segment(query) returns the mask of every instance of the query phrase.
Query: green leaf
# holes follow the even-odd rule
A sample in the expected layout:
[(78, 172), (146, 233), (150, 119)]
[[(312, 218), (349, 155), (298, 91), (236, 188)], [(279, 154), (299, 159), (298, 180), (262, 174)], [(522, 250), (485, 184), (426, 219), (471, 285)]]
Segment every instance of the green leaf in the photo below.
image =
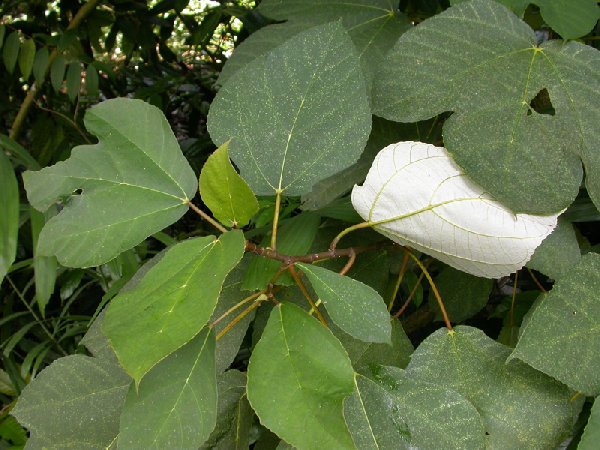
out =
[(20, 45), (20, 40), (18, 31), (14, 31), (10, 34), (9, 34), (4, 44), (3, 53), (3, 60), (8, 73), (12, 74), (13, 71), (17, 62)]
[(600, 440), (600, 402), (597, 397), (592, 407), (590, 416), (589, 418), (583, 434), (577, 448), (579, 450), (595, 450)]
[[(320, 218), (316, 213), (305, 212), (281, 223), (277, 236), (277, 249), (280, 253), (293, 256), (304, 255), (309, 251), (314, 240), (320, 224)], [(281, 262), (270, 259), (254, 256), (244, 277), (242, 288), (246, 290), (251, 290), (264, 289), (270, 280), (280, 268)], [(290, 275), (286, 273), (279, 277), (276, 284), (289, 285), (295, 283)], [(270, 235), (264, 238), (262, 242), (263, 246), (270, 246)]]
[(126, 398), (121, 414), (118, 446), (124, 448), (198, 448), (209, 436), (215, 426), (217, 417), (217, 388), (215, 372), (215, 335), (206, 328), (191, 341), (156, 365), (144, 378), (137, 389), (132, 385)]
[(228, 154), (228, 141), (217, 149), (208, 159), (202, 169), (199, 180), (200, 193), (203, 201), (218, 221), (229, 227), (242, 227), (248, 224), (253, 215), (258, 212), (259, 206), (255, 195), (245, 182), (237, 173), (230, 162)]
[[(259, 417), (262, 424), (293, 445), (300, 448), (326, 448), (345, 449), (354, 447), (342, 414), (344, 398), (352, 393), (354, 385), (352, 367), (343, 347), (327, 329), (301, 309), (291, 304), (280, 304), (273, 309), (261, 338), (254, 349), (248, 368), (248, 399)], [(272, 374), (277, 374), (277, 382), (273, 383)]]
[(410, 378), (456, 391), (472, 403), (482, 416), (487, 437), (487, 447), (492, 449), (519, 448), (537, 449), (556, 448), (570, 432), (576, 411), (576, 403), (571, 400), (571, 393), (565, 386), (524, 364), (517, 362), (504, 364), (512, 349), (495, 342), (478, 329), (459, 325), (452, 333), (443, 328), (429, 336), (414, 352), (406, 372)]
[(39, 164), (29, 153), (26, 149), (10, 137), (6, 135), (0, 134), (0, 146), (10, 153), (12, 157), (16, 159), (25, 166), (28, 170), (36, 170), (42, 168)]
[(18, 58), (18, 62), (20, 70), (24, 80), (27, 81), (31, 73), (33, 65), (36, 52), (36, 48), (35, 43), (33, 39), (26, 39), (21, 45)]
[(107, 262), (122, 252), (136, 245), (149, 236), (178, 220), (188, 209), (186, 203), (194, 194), (197, 184), (195, 174), (183, 156), (168, 123), (160, 110), (139, 100), (113, 99), (92, 107), (85, 115), (86, 128), (100, 139), (99, 144), (75, 147), (68, 160), (36, 172), (25, 172), (23, 178), (30, 203), (38, 210), (45, 211), (56, 201), (70, 195), (79, 188), (83, 194), (71, 197), (62, 211), (48, 222), (40, 234), (39, 251), (41, 255), (56, 255), (61, 264), (71, 267), (95, 266)]
[(57, 259), (53, 256), (42, 256), (38, 254), (37, 245), (39, 234), (46, 221), (44, 214), (30, 207), (30, 215), (33, 250), (34, 248), (33, 262), (35, 285), (35, 298), (42, 316), (45, 316), (45, 308), (54, 290), (57, 276)]
[(27, 427), (31, 434), (27, 444), (27, 448), (38, 449), (95, 449), (108, 447), (116, 439), (119, 429), (119, 413), (131, 381), (115, 361), (78, 355), (71, 355), (55, 361), (26, 386), (18, 400), (17, 404), (11, 412), (21, 424)]
[[(548, 41), (537, 47), (534, 31), (503, 6), (490, 0), (476, 0), (453, 7), (427, 20), (401, 36), (394, 48), (388, 54), (388, 61), (382, 69), (374, 90), (374, 113), (391, 120), (415, 121), (431, 117), (444, 111), (455, 111), (444, 125), (444, 143), (456, 161), (472, 179), (484, 187), (493, 197), (514, 211), (544, 214), (560, 211), (569, 205), (577, 195), (582, 177), (581, 160), (586, 168), (586, 186), (596, 205), (600, 205), (600, 156), (596, 150), (600, 141), (600, 111), (596, 107), (600, 99), (600, 53), (596, 49), (576, 42)], [(555, 115), (537, 113), (529, 104), (539, 94), (551, 102)]]
[(594, 396), (600, 394), (600, 355), (597, 350), (600, 346), (600, 303), (597, 296), (600, 291), (600, 254), (590, 253), (583, 257), (572, 269), (559, 279), (547, 297), (543, 299), (524, 326), (519, 341), (511, 358), (518, 358), (535, 368), (555, 378), (575, 390)]
[[(234, 360), (239, 350), (245, 336), (247, 330), (255, 315), (255, 310), (253, 310), (238, 322), (218, 340), (216, 350), (216, 361), (217, 373), (219, 374), (226, 370)], [(247, 255), (229, 274), (225, 280), (215, 309), (210, 320), (212, 322), (220, 317), (227, 311), (248, 296), (241, 288), (243, 277), (247, 270), (250, 259)], [(235, 311), (212, 327), (216, 336), (240, 313), (241, 313), (248, 304), (243, 307)]]
[(600, 17), (600, 10), (596, 0), (581, 0), (573, 2), (572, 0), (531, 0), (531, 3), (538, 5), (543, 19), (564, 39), (576, 39), (585, 35), (592, 31), (597, 22)]
[(573, 226), (566, 220), (559, 218), (558, 225), (556, 229), (549, 235), (535, 251), (531, 259), (527, 264), (527, 267), (537, 270), (556, 280), (562, 277), (572, 267), (578, 262), (581, 257), (581, 253)]
[(315, 183), (353, 164), (362, 152), (370, 130), (371, 116), (358, 59), (348, 35), (339, 23), (330, 23), (302, 32), (267, 54), (256, 59), (237, 72), (220, 90), (210, 109), (208, 125), (212, 139), (219, 144), (232, 139), (229, 148), (231, 157), (254, 192), (260, 195), (270, 195), (278, 191), (290, 196), (308, 193)]
[(81, 81), (81, 63), (78, 61), (69, 64), (66, 75), (66, 82), (67, 94), (71, 102), (75, 100), (79, 94), (80, 87)]
[(170, 248), (161, 260), (151, 268), (135, 288), (114, 298), (108, 308), (102, 330), (108, 336), (121, 364), (138, 384), (144, 375), (158, 362), (188, 342), (199, 333), (212, 314), (226, 276), (237, 264), (243, 256), (245, 239), (240, 231), (233, 231), (222, 235), (218, 240), (211, 236), (186, 240)]
[(18, 184), (12, 164), (10, 160), (2, 150), (0, 150), (0, 284), (8, 271), (15, 259), (16, 255), (19, 223), (19, 191)]
[(99, 78), (98, 73), (96, 68), (93, 64), (89, 64), (86, 69), (85, 82), (85, 88), (88, 96), (93, 97), (97, 97), (99, 94)]
[(4, 38), (6, 31), (6, 27), (4, 24), (0, 24), (0, 48), (1, 48), (4, 42)]
[(344, 331), (354, 337), (364, 341), (391, 344), (391, 330), (390, 317), (382, 297), (372, 288), (356, 280), (318, 266), (305, 264), (297, 264), (306, 275), (326, 309), (332, 320)]
[(368, 420), (374, 431), (371, 435), (375, 438), (381, 448), (412, 448), (423, 448), (484, 449), (484, 432), (482, 420), (478, 412), (464, 397), (452, 390), (408, 378), (403, 370), (393, 367), (372, 366), (366, 373), (368, 378), (357, 374), (357, 389), (352, 396), (347, 399), (345, 405), (345, 415), (358, 448), (370, 448), (358, 444), (358, 440), (369, 435), (367, 431), (361, 432), (353, 427), (350, 420), (352, 416), (361, 415)]
[(60, 53), (54, 60), (51, 64), (50, 71), (50, 76), (51, 84), (54, 90), (58, 92), (62, 86), (66, 69), (67, 63), (66, 58)]
[(48, 69), (49, 59), (49, 53), (47, 47), (42, 47), (37, 50), (34, 60), (33, 67), (33, 74), (36, 82), (39, 84), (43, 83)]
[[(480, 311), (487, 304), (490, 293), (494, 284), (493, 280), (474, 276), (447, 266), (434, 280), (442, 299), (451, 322), (458, 323), (470, 318)], [(439, 321), (443, 320), (439, 306), (437, 301), (430, 291), (429, 300), (429, 306), (436, 316), (435, 320)]]
[(16, 450), (21, 448), (27, 443), (27, 433), (21, 426), (14, 417), (7, 415), (4, 418), (0, 419), (0, 440), (4, 445), (6, 441), (13, 445), (13, 447), (6, 447), (11, 450)]
[(362, 367), (369, 366), (374, 364), (392, 366), (403, 368), (407, 366), (414, 348), (398, 320), (394, 319), (391, 322), (391, 344), (379, 343), (368, 343), (354, 338), (335, 326), (335, 324), (330, 326), (333, 333), (340, 341), (347, 352), (353, 366), (358, 369)]
[(200, 450), (237, 450), (248, 449), (250, 428), (252, 424), (253, 413), (246, 397), (246, 374), (235, 370), (230, 370), (217, 377), (218, 394), (217, 425)]

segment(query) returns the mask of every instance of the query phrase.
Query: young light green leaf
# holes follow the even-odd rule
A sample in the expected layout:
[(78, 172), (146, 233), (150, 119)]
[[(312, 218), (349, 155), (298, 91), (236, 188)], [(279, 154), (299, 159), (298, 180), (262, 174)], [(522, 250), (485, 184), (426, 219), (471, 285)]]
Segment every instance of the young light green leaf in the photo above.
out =
[(71, 102), (75, 100), (79, 94), (80, 87), (81, 81), (81, 63), (78, 61), (69, 64), (66, 75), (66, 84), (67, 94)]
[(382, 297), (372, 288), (358, 281), (321, 267), (307, 264), (297, 264), (306, 275), (326, 309), (332, 320), (345, 332), (356, 338), (368, 342), (391, 344), (391, 330), (390, 317)]
[[(534, 31), (502, 5), (492, 0), (475, 0), (457, 5), (425, 21), (401, 36), (394, 48), (387, 54), (388, 60), (377, 79), (374, 90), (374, 113), (396, 121), (416, 121), (434, 116), (445, 111), (455, 112), (444, 124), (444, 143), (459, 165), (494, 198), (514, 211), (535, 214), (553, 213), (567, 207), (577, 195), (582, 177), (581, 161), (586, 166), (586, 186), (596, 205), (600, 205), (600, 157), (597, 150), (600, 140), (600, 111), (596, 106), (600, 101), (600, 51), (577, 42), (549, 41), (537, 46)], [(555, 111), (555, 115), (540, 113), (529, 102), (543, 93)]]
[(215, 426), (217, 417), (217, 388), (215, 370), (215, 343), (214, 334), (207, 327), (184, 346), (161, 361), (147, 374), (137, 388), (131, 385), (121, 412), (118, 446), (122, 448), (172, 449), (197, 448), (208, 438)]
[(26, 386), (19, 398), (16, 406), (11, 412), (31, 433), (26, 448), (35, 449), (46, 448), (50, 449), (69, 448), (90, 450), (107, 447), (115, 440), (119, 430), (119, 413), (131, 381), (115, 361), (78, 355), (71, 355), (55, 361)]
[(36, 52), (35, 41), (31, 38), (24, 41), (21, 45), (18, 58), (18, 63), (23, 79), (27, 81), (31, 73), (33, 65)]
[[(344, 398), (352, 393), (354, 387), (353, 372), (349, 359), (339, 341), (315, 319), (296, 306), (284, 303), (274, 307), (261, 338), (255, 347), (249, 363), (247, 392), (250, 403), (264, 425), (286, 441), (299, 448), (323, 448), (350, 449), (354, 447), (342, 414)], [(273, 384), (271, 375), (277, 373), (277, 382)]]
[(228, 141), (217, 149), (208, 159), (202, 169), (199, 180), (199, 188), (202, 199), (218, 221), (229, 227), (241, 227), (246, 226), (259, 208), (258, 202), (255, 195), (245, 182), (237, 173), (230, 162), (228, 152)]
[(83, 191), (81, 195), (70, 197), (62, 211), (48, 222), (40, 234), (39, 251), (40, 255), (56, 255), (61, 264), (71, 267), (84, 267), (102, 264), (179, 219), (188, 209), (186, 203), (194, 194), (197, 184), (195, 174), (183, 156), (168, 123), (160, 110), (139, 100), (113, 99), (96, 105), (86, 112), (85, 123), (89, 131), (98, 136), (100, 142), (95, 145), (80, 146), (74, 149), (69, 159), (37, 172), (25, 172), (23, 178), (30, 203), (38, 210), (45, 211), (56, 201), (70, 195), (79, 188)]
[(444, 148), (418, 142), (409, 141), (390, 145), (382, 150), (375, 159), (363, 186), (355, 186), (352, 192), (352, 203), (359, 214), (376, 230), (398, 243), (409, 246), (435, 257), (453, 267), (480, 277), (497, 278), (507, 275), (519, 269), (526, 263), (545, 237), (549, 235), (556, 225), (558, 215), (536, 216), (525, 214), (516, 214), (491, 198), (483, 189), (468, 178)]
[(237, 264), (243, 256), (245, 239), (240, 231), (232, 231), (221, 236), (218, 240), (211, 236), (186, 240), (170, 248), (161, 260), (151, 268), (135, 288), (119, 295), (113, 299), (107, 310), (103, 328), (121, 364), (138, 384), (144, 375), (157, 363), (196, 336), (209, 319), (216, 305), (222, 285), (227, 275)]
[(35, 298), (42, 316), (45, 316), (45, 309), (50, 297), (54, 291), (57, 274), (57, 259), (53, 256), (42, 256), (38, 254), (37, 248), (37, 244), (40, 232), (46, 222), (44, 214), (30, 207), (30, 216), (33, 250), (34, 248), (33, 262), (35, 285)]
[(85, 88), (88, 96), (93, 97), (97, 97), (99, 93), (99, 78), (98, 73), (96, 67), (92, 64), (88, 64), (86, 69), (85, 82)]
[(266, 55), (256, 59), (237, 72), (219, 91), (210, 109), (208, 125), (212, 140), (220, 144), (231, 139), (229, 149), (231, 157), (254, 192), (260, 195), (271, 195), (278, 191), (291, 195), (300, 195), (308, 192), (316, 182), (349, 166), (357, 160), (364, 147), (370, 130), (371, 116), (359, 63), (352, 44), (342, 25), (336, 22), (314, 27), (295, 36)]
[(19, 223), (19, 189), (12, 163), (4, 151), (0, 149), (0, 283), (2, 281), (15, 259), (16, 255)]
[(62, 86), (67, 65), (66, 59), (63, 54), (59, 54), (54, 60), (51, 64), (50, 71), (50, 78), (51, 84), (54, 90), (58, 92)]
[[(470, 318), (480, 311), (487, 303), (494, 283), (493, 280), (474, 276), (461, 271), (456, 270), (450, 267), (446, 267), (442, 271), (434, 280), (443, 301), (448, 316), (453, 323), (458, 323)], [(439, 321), (443, 320), (439, 305), (433, 294), (430, 291), (429, 300), (429, 306), (436, 316), (435, 320)]]
[(48, 68), (49, 60), (49, 53), (47, 47), (44, 46), (37, 50), (34, 61), (33, 66), (33, 73), (36, 83), (41, 84), (44, 80)]
[(600, 291), (600, 254), (590, 253), (581, 258), (579, 262), (566, 274), (559, 279), (548, 296), (542, 300), (525, 325), (515, 350), (511, 358), (518, 358), (535, 368), (557, 379), (573, 389), (594, 397), (600, 394), (600, 354), (597, 350), (600, 346), (600, 303), (597, 296)]
[(583, 434), (577, 448), (579, 450), (595, 450), (600, 440), (600, 401), (597, 396), (591, 409), (591, 413)]
[(442, 328), (429, 336), (414, 352), (406, 372), (410, 378), (456, 391), (472, 403), (482, 416), (487, 437), (487, 448), (520, 448), (537, 449), (556, 448), (570, 432), (574, 417), (578, 413), (577, 402), (571, 400), (572, 394), (564, 385), (518, 361), (506, 365), (511, 349), (495, 342), (480, 330), (460, 325), (452, 332)]
[(527, 267), (537, 270), (550, 277), (556, 280), (560, 278), (565, 274), (578, 262), (581, 257), (581, 253), (574, 228), (569, 222), (559, 217), (557, 226), (554, 230), (542, 243), (535, 251), (531, 259), (527, 264)]
[[(424, 449), (447, 448), (471, 450), (485, 448), (483, 422), (475, 407), (457, 392), (409, 378), (404, 371), (396, 367), (371, 366), (365, 373), (368, 378), (357, 374), (357, 390), (345, 401), (345, 415), (358, 448), (364, 448), (358, 444), (357, 439), (364, 437), (368, 432), (361, 436), (350, 424), (351, 414), (361, 413), (365, 417), (369, 418), (377, 441), (383, 448), (404, 448), (409, 449), (420, 448)], [(394, 441), (384, 444), (389, 435), (394, 435)], [(361, 400), (360, 404), (351, 404), (358, 396)]]
[(8, 73), (12, 73), (14, 69), (17, 62), (20, 45), (20, 40), (18, 31), (14, 31), (10, 34), (9, 34), (4, 44), (3, 51), (3, 61)]

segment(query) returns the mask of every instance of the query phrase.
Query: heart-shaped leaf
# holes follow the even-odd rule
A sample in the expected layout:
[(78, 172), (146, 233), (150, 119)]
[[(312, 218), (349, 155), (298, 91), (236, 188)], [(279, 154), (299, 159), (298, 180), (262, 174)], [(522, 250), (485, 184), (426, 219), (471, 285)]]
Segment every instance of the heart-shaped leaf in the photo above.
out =
[(271, 195), (278, 191), (289, 195), (301, 195), (310, 191), (315, 183), (353, 164), (359, 157), (366, 143), (371, 127), (371, 115), (359, 61), (350, 38), (340, 23), (334, 22), (315, 27), (298, 34), (267, 54), (257, 58), (242, 68), (223, 85), (211, 106), (207, 125), (214, 142), (221, 144), (231, 139), (229, 150), (231, 157), (254, 192), (259, 195)]
[[(99, 144), (76, 147), (68, 160), (36, 172), (26, 171), (23, 176), (29, 201), (37, 210), (46, 211), (55, 201), (64, 200), (64, 209), (47, 223), (40, 234), (38, 251), (42, 255), (56, 255), (61, 264), (72, 267), (95, 266), (108, 261), (179, 219), (188, 209), (186, 202), (194, 195), (197, 185), (196, 176), (184, 157), (166, 119), (159, 109), (139, 100), (115, 99), (100, 104), (87, 111), (85, 119), (87, 129), (99, 137)], [(82, 190), (81, 195), (70, 197), (78, 188)]]
[(355, 186), (352, 192), (352, 202), (358, 213), (378, 231), (398, 243), (409, 246), (433, 256), (454, 267), (480, 277), (495, 278), (507, 275), (521, 268), (529, 260), (535, 249), (557, 224), (557, 215), (539, 216), (515, 214), (493, 199), (479, 186), (470, 180), (454, 162), (445, 149), (428, 144), (409, 141), (391, 145), (383, 149), (376, 157), (363, 186)]

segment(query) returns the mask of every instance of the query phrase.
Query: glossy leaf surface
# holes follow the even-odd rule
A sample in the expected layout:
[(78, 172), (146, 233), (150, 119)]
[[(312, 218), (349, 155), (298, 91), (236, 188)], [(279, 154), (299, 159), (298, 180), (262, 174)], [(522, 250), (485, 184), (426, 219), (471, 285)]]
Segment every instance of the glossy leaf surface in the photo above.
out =
[(596, 350), (600, 349), (600, 303), (597, 296), (600, 291), (600, 254), (590, 253), (581, 258), (579, 262), (557, 282), (550, 293), (543, 299), (524, 326), (521, 336), (512, 357), (518, 358), (535, 368), (559, 380), (575, 390), (594, 396), (600, 395), (600, 353)]
[(259, 195), (271, 195), (279, 190), (288, 195), (300, 195), (309, 191), (316, 182), (349, 166), (357, 160), (365, 145), (371, 126), (371, 115), (358, 58), (347, 34), (339, 23), (330, 23), (312, 28), (295, 36), (267, 54), (250, 62), (235, 74), (220, 90), (211, 106), (207, 125), (214, 142), (221, 144), (231, 139), (229, 150), (231, 157), (254, 192)]
[(199, 180), (200, 193), (203, 201), (218, 221), (229, 227), (242, 227), (248, 224), (253, 215), (258, 211), (259, 207), (256, 197), (243, 179), (237, 173), (230, 162), (228, 152), (228, 142), (222, 145), (209, 157), (202, 170)]
[[(180, 151), (179, 146), (161, 110), (139, 100), (114, 99), (95, 106), (86, 112), (85, 121), (87, 129), (101, 140), (97, 145), (80, 146), (74, 149), (69, 159), (37, 172), (27, 172), (23, 175), (29, 201), (37, 210), (46, 211), (55, 201), (64, 201), (64, 209), (47, 223), (40, 235), (39, 250), (41, 255), (56, 255), (61, 264), (72, 267), (85, 267), (104, 263), (179, 219), (189, 209), (185, 203), (194, 195), (197, 183), (194, 173)], [(70, 196), (78, 189), (83, 190), (80, 195)]]
[(556, 225), (558, 215), (534, 216), (526, 214), (515, 214), (489, 196), (483, 189), (468, 178), (444, 148), (418, 142), (409, 141), (390, 145), (378, 153), (363, 186), (355, 186), (352, 192), (352, 202), (358, 213), (378, 231), (396, 242), (411, 247), (435, 257), (451, 266), (479, 277), (496, 278), (507, 275), (519, 269), (526, 263), (545, 237), (549, 235)]
[[(248, 368), (248, 398), (262, 424), (296, 447), (310, 449), (328, 448), (345, 449), (354, 447), (342, 414), (344, 398), (352, 393), (354, 386), (352, 367), (344, 349), (331, 333), (315, 319), (296, 306), (284, 303), (274, 307), (261, 338), (255, 347)], [(272, 373), (277, 373), (277, 383), (272, 383)]]
[(391, 330), (390, 317), (382, 297), (372, 288), (358, 281), (321, 267), (315, 265), (297, 264), (302, 270), (309, 280), (333, 321), (345, 332), (358, 339), (368, 342), (391, 343)]
[(203, 327), (210, 317), (214, 309), (225, 278), (240, 260), (244, 251), (244, 240), (242, 232), (234, 231), (222, 235), (218, 241), (211, 236), (186, 240), (170, 248), (161, 260), (150, 269), (135, 288), (119, 295), (111, 302), (102, 327), (125, 370), (139, 383), (146, 372), (162, 359), (192, 339)]

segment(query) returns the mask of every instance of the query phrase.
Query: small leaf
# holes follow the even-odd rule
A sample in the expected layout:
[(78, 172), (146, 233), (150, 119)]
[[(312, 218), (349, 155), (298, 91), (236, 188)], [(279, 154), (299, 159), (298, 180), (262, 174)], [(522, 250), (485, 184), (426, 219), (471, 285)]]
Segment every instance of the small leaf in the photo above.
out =
[(202, 169), (199, 180), (200, 193), (203, 201), (218, 221), (229, 227), (241, 227), (246, 226), (259, 208), (258, 202), (255, 195), (245, 182), (237, 173), (230, 162), (228, 154), (228, 141), (217, 149), (208, 159)]
[(33, 39), (27, 39), (21, 45), (18, 60), (19, 67), (24, 80), (27, 81), (31, 73), (33, 65), (36, 52), (36, 48), (35, 43)]
[(252, 61), (237, 72), (219, 91), (211, 106), (208, 121), (208, 126), (212, 139), (219, 145), (231, 139), (229, 147), (230, 156), (254, 192), (259, 195), (272, 195), (278, 191), (290, 196), (299, 195), (309, 192), (315, 183), (351, 165), (357, 160), (365, 145), (371, 126), (371, 114), (358, 58), (347, 34), (339, 23), (334, 22), (312, 28), (295, 36), (267, 54)]
[(79, 94), (80, 87), (81, 81), (81, 64), (78, 60), (77, 62), (71, 62), (68, 66), (66, 77), (66, 84), (67, 94), (69, 98), (73, 103)]
[(89, 64), (86, 69), (85, 84), (85, 88), (88, 96), (93, 97), (97, 97), (99, 94), (99, 77), (96, 68), (93, 64)]
[[(452, 323), (458, 323), (470, 318), (480, 311), (487, 303), (494, 284), (493, 280), (477, 277), (454, 269), (446, 266), (434, 281), (443, 300), (446, 311)], [(443, 320), (439, 305), (432, 293), (430, 291), (429, 300), (429, 306), (436, 316), (435, 320), (439, 321)]]
[(459, 325), (452, 333), (443, 328), (429, 336), (414, 352), (406, 372), (410, 378), (456, 391), (472, 403), (482, 416), (487, 437), (487, 448), (518, 448), (537, 449), (556, 448), (571, 431), (574, 417), (578, 412), (577, 403), (571, 400), (572, 394), (564, 385), (518, 361), (506, 364), (511, 349), (495, 342), (478, 329)]
[(222, 235), (218, 241), (211, 236), (186, 240), (170, 248), (160, 261), (150, 269), (135, 288), (115, 297), (108, 308), (102, 330), (108, 336), (121, 364), (138, 384), (144, 375), (158, 362), (191, 340), (204, 326), (213, 312), (226, 276), (240, 260), (244, 251), (244, 238), (242, 232), (234, 231)]
[(51, 84), (55, 91), (58, 92), (62, 86), (66, 69), (67, 62), (65, 57), (60, 53), (54, 60), (51, 65), (50, 70), (50, 76)]
[(48, 49), (44, 46), (37, 50), (34, 61), (33, 66), (33, 74), (36, 81), (39, 84), (43, 83), (48, 69), (49, 55)]
[(144, 378), (137, 389), (132, 385), (126, 398), (121, 414), (118, 446), (124, 448), (198, 448), (209, 436), (215, 426), (217, 417), (217, 389), (215, 373), (215, 335), (207, 327), (191, 341), (156, 365)]
[(556, 225), (558, 215), (536, 216), (525, 214), (516, 214), (491, 198), (483, 189), (468, 178), (444, 148), (418, 142), (409, 141), (390, 145), (382, 150), (375, 159), (363, 186), (355, 186), (352, 192), (352, 203), (359, 214), (376, 230), (398, 243), (409, 246), (435, 257), (453, 267), (479, 277), (496, 278), (507, 275), (523, 267), (544, 238), (550, 234)]
[[(248, 398), (262, 424), (293, 445), (300, 448), (321, 448), (350, 449), (354, 447), (342, 414), (344, 398), (352, 393), (354, 387), (352, 367), (343, 347), (327, 329), (301, 309), (291, 304), (284, 303), (273, 308), (265, 329), (251, 356), (248, 369)], [(277, 374), (277, 383), (272, 382), (272, 374)]]
[(577, 448), (579, 450), (596, 450), (597, 446), (600, 441), (600, 401), (597, 397), (592, 407), (590, 416), (589, 418), (583, 434)]
[(15, 66), (17, 62), (20, 45), (19, 33), (15, 31), (9, 34), (4, 44), (3, 53), (3, 61), (8, 73), (13, 73)]
[(574, 2), (571, 0), (531, 0), (531, 3), (538, 5), (543, 19), (564, 39), (576, 39), (586, 35), (593, 29), (600, 16), (600, 8), (598, 7), (597, 0), (581, 0)]
[(544, 298), (525, 324), (517, 346), (510, 358), (518, 358), (535, 368), (557, 379), (573, 389), (594, 397), (600, 394), (600, 354), (597, 350), (600, 346), (600, 303), (597, 296), (600, 291), (600, 254), (589, 253), (581, 258), (573, 268), (558, 280), (550, 293)]
[(54, 291), (57, 274), (57, 262), (55, 256), (42, 256), (38, 254), (37, 245), (39, 234), (46, 221), (44, 215), (30, 206), (30, 215), (33, 250), (34, 248), (33, 262), (35, 285), (35, 298), (42, 316), (45, 316), (45, 308), (51, 296)]
[(560, 217), (557, 226), (554, 230), (542, 243), (535, 251), (531, 259), (526, 266), (536, 270), (556, 280), (560, 278), (570, 270), (581, 258), (581, 253), (574, 229), (570, 223)]
[(139, 100), (113, 99), (96, 105), (86, 112), (85, 121), (88, 130), (99, 137), (99, 144), (75, 147), (67, 160), (37, 172), (25, 172), (23, 178), (29, 201), (38, 210), (45, 211), (56, 201), (70, 195), (79, 188), (83, 191), (81, 195), (70, 197), (59, 214), (48, 221), (41, 233), (38, 249), (41, 255), (56, 255), (60, 263), (69, 267), (84, 267), (98, 265), (108, 261), (179, 219), (188, 209), (186, 204), (196, 190), (196, 176), (184, 157), (166, 119), (160, 110)]
[(19, 223), (19, 208), (20, 204), (18, 183), (15, 174), (12, 163), (3, 150), (0, 149), (0, 283), (15, 260), (16, 255)]
[(356, 280), (318, 266), (305, 264), (297, 264), (308, 278), (331, 318), (342, 330), (354, 337), (364, 341), (391, 344), (391, 330), (390, 317), (382, 297), (372, 288)]

